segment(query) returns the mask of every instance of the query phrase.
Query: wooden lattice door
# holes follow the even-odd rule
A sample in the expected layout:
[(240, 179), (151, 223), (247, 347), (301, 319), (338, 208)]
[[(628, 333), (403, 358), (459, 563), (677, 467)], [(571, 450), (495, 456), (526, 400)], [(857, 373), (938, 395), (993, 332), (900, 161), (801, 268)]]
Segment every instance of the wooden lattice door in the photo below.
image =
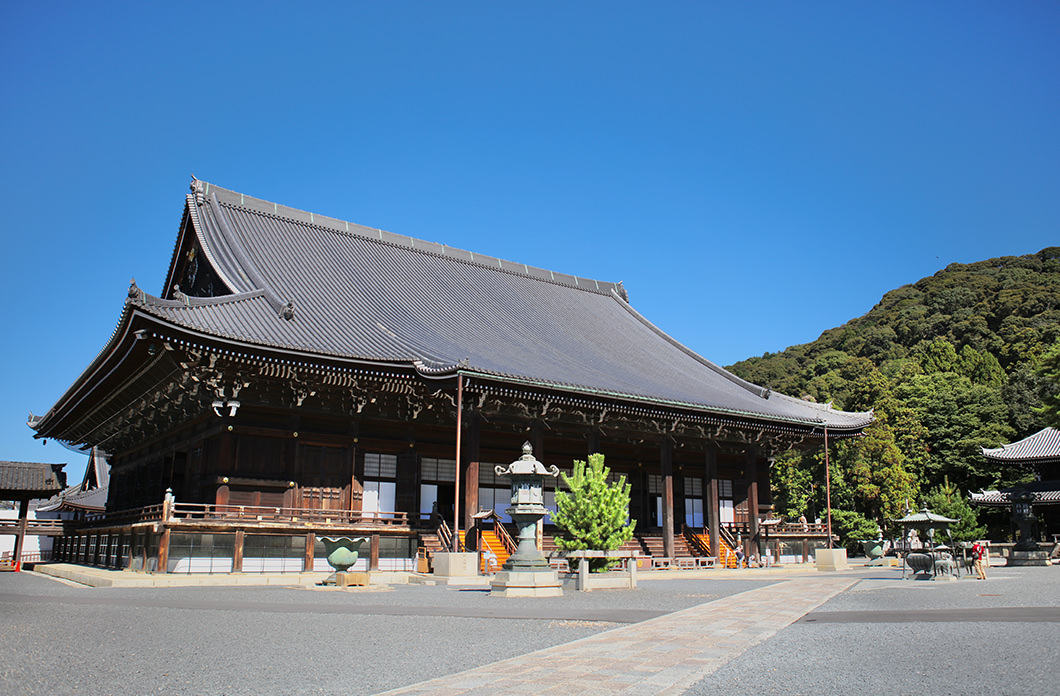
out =
[(346, 495), (347, 488), (350, 478), (350, 450), (346, 447), (303, 445), (301, 449), (301, 460), (303, 475), (303, 483), (301, 491), (302, 506), (310, 509), (333, 510), (349, 509), (349, 502)]

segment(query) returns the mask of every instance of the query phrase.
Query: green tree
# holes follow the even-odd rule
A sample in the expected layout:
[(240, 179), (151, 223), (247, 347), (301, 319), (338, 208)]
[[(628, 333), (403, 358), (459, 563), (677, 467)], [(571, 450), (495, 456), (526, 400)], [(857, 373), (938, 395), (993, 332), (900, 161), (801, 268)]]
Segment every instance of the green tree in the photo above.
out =
[(1042, 358), (1038, 373), (1044, 380), (1052, 385), (1053, 389), (1042, 398), (1043, 406), (1038, 410), (1047, 424), (1060, 429), (1060, 341)]
[(997, 484), (997, 473), (981, 455), (981, 447), (996, 447), (999, 443), (1008, 441), (1014, 431), (1007, 423), (1008, 409), (999, 391), (983, 385), (974, 384), (970, 379), (954, 372), (936, 372), (914, 377), (896, 386), (895, 395), (914, 411), (927, 430), (928, 460), (919, 472), (923, 491), (940, 484), (947, 477), (960, 488), (976, 490), (982, 487)]
[(852, 555), (860, 552), (860, 541), (879, 538), (880, 528), (875, 521), (866, 518), (858, 512), (846, 510), (833, 509), (832, 514), (833, 533), (839, 536), (841, 545)]
[(809, 519), (814, 519), (818, 511), (814, 494), (816, 486), (815, 473), (812, 460), (801, 452), (791, 449), (777, 457), (774, 465), (770, 471), (770, 483), (776, 512), (790, 520), (796, 519), (803, 514)]
[[(977, 511), (967, 501), (956, 486), (946, 480), (941, 484), (932, 489), (924, 498), (924, 504), (934, 513), (960, 521), (950, 526), (950, 533), (954, 542), (970, 541), (984, 538), (986, 534), (986, 527), (978, 525)], [(945, 536), (940, 531), (936, 531), (935, 543), (940, 543), (946, 541)]]
[[(561, 474), (562, 481), (568, 490), (557, 491), (556, 497), (557, 511), (552, 520), (562, 533), (555, 541), (560, 550), (616, 550), (632, 537), (636, 523), (633, 519), (627, 524), (631, 488), (624, 475), (614, 484), (607, 482), (611, 471), (604, 464), (604, 454), (591, 454), (587, 462), (575, 459), (572, 474)], [(589, 563), (594, 572), (606, 569), (611, 563), (601, 559)]]

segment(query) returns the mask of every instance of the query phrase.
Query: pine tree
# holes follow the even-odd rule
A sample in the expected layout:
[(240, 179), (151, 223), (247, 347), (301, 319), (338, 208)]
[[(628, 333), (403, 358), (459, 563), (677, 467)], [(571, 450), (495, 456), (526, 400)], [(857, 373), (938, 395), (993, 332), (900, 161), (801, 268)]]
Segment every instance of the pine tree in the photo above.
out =
[[(630, 497), (630, 485), (622, 475), (616, 484), (607, 483), (610, 471), (604, 464), (604, 454), (591, 454), (587, 462), (575, 460), (571, 475), (562, 474), (562, 480), (568, 490), (556, 492), (557, 511), (552, 520), (563, 534), (555, 539), (560, 550), (616, 550), (632, 537), (636, 522), (631, 520), (627, 525)], [(594, 571), (605, 569), (611, 563), (601, 560), (589, 563)]]

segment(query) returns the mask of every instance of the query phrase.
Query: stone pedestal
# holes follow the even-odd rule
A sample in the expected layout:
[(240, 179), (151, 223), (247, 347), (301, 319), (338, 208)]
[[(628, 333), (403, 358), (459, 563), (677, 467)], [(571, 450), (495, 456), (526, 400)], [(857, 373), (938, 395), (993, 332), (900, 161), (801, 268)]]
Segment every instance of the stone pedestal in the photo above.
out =
[(550, 569), (533, 571), (503, 570), (497, 573), (491, 582), (491, 596), (514, 597), (547, 597), (562, 596), (563, 592), (561, 582), (556, 571)]
[(817, 570), (822, 571), (829, 571), (846, 570), (850, 569), (845, 548), (831, 549), (819, 548), (815, 550), (815, 565)]
[(353, 572), (347, 571), (345, 572), (337, 572), (335, 575), (335, 584), (339, 587), (366, 586), (370, 585), (370, 572)]
[(1013, 566), (1050, 566), (1049, 555), (1046, 551), (1025, 551), (1013, 550), (1007, 564)]
[(434, 575), (440, 577), (465, 578), (478, 576), (478, 554), (465, 552), (461, 553), (445, 552), (435, 554), (433, 558), (433, 569)]

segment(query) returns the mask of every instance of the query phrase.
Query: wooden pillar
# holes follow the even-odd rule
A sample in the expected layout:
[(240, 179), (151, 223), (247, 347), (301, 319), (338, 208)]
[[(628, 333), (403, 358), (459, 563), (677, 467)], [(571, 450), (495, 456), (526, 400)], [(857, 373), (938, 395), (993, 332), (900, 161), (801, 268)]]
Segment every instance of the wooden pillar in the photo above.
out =
[(242, 573), (243, 571), (245, 532), (243, 529), (237, 529), (235, 535), (233, 553), (232, 573)]
[[(744, 475), (748, 482), (747, 492), (749, 519), (749, 533), (756, 546), (755, 555), (761, 557), (761, 543), (758, 538), (759, 528), (759, 511), (757, 460), (756, 453), (752, 448), (745, 456)], [(749, 548), (745, 551), (750, 554), (751, 550)]]
[(545, 455), (545, 449), (544, 434), (546, 429), (544, 423), (540, 420), (535, 420), (531, 427), (528, 439), (533, 449), (533, 454), (536, 459), (543, 462)]
[(314, 532), (310, 532), (305, 535), (305, 552), (303, 570), (305, 572), (312, 572), (315, 564), (315, 546), (316, 536)]
[[(540, 462), (544, 463), (545, 454), (544, 437), (545, 425), (542, 420), (538, 419), (532, 424), (530, 435), (530, 442), (533, 449), (533, 455)], [(544, 518), (539, 518), (536, 524), (535, 540), (536, 546), (539, 551), (543, 548)]]
[(380, 537), (378, 533), (372, 533), (370, 541), (369, 571), (379, 571), (379, 565)]
[(15, 567), (20, 568), (20, 564), (28, 525), (28, 513), (29, 499), (19, 501), (19, 517), (17, 525), (17, 532), (13, 557), (13, 560), (16, 565)]
[(364, 458), (358, 444), (358, 438), (355, 437), (352, 445), (350, 449), (350, 510), (360, 513), (363, 509)]
[(216, 472), (225, 472), (226, 476), (236, 472), (236, 439), (233, 431), (230, 429), (221, 433), (220, 438), (220, 444), (218, 454), (219, 461), (212, 466), (212, 470)]
[[(118, 568), (122, 570), (131, 570), (132, 563), (131, 554), (131, 547), (130, 534), (124, 530), (119, 534), (118, 543), (117, 558)], [(128, 548), (129, 553), (126, 552)]]
[(664, 437), (660, 449), (660, 468), (662, 480), (662, 489), (663, 499), (662, 503), (663, 515), (662, 525), (663, 531), (664, 556), (671, 558), (674, 556), (675, 549), (674, 530), (674, 510), (673, 487), (672, 456), (673, 442), (669, 437)]
[(462, 505), (463, 519), (461, 527), (465, 532), (474, 528), (475, 524), (474, 515), (479, 509), (480, 434), (481, 420), (477, 413), (468, 415), (467, 422), (467, 429), (462, 445), (463, 467), (461, 471), (461, 478), (463, 490), (463, 501)]
[(587, 455), (590, 455), (600, 453), (600, 432), (598, 428), (592, 428), (588, 434), (587, 441)]
[(717, 458), (717, 449), (712, 445), (706, 452), (706, 467), (707, 485), (705, 505), (708, 518), (708, 525), (711, 547), (711, 554), (720, 559), (721, 555), (720, 536), (720, 503)]
[(168, 564), (169, 546), (171, 531), (167, 526), (163, 531), (159, 540), (158, 559), (158, 565), (157, 572), (164, 573), (168, 573)]

